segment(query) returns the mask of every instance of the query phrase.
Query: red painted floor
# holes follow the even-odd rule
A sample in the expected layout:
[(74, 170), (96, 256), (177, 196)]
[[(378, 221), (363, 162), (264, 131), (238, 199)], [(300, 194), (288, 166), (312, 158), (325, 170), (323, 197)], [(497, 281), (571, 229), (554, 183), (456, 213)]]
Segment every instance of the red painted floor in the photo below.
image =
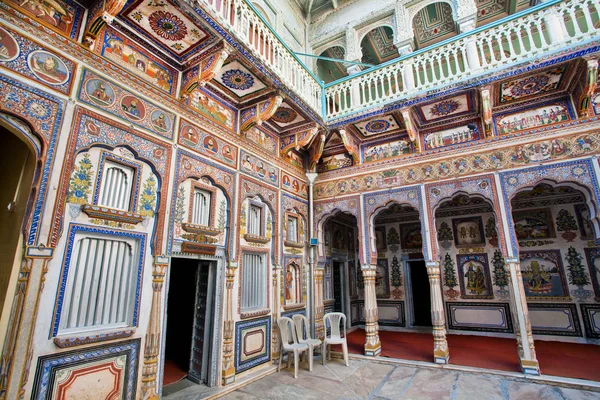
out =
[(180, 381), (187, 376), (187, 371), (183, 370), (177, 363), (171, 360), (165, 360), (164, 372), (163, 385), (166, 385)]
[[(537, 356), (542, 374), (549, 375), (600, 381), (600, 363), (596, 360), (600, 359), (600, 346), (588, 344), (579, 344), (551, 341), (536, 340), (535, 344)], [(469, 335), (447, 335), (450, 352), (450, 363), (453, 364), (499, 370), (520, 372), (516, 343), (514, 339), (495, 338)], [(382, 352), (381, 356), (395, 358), (420, 361), (432, 361), (433, 341), (433, 335), (425, 333), (379, 331), (380, 339), (382, 346)], [(360, 328), (348, 334), (349, 353), (364, 354), (365, 331)]]

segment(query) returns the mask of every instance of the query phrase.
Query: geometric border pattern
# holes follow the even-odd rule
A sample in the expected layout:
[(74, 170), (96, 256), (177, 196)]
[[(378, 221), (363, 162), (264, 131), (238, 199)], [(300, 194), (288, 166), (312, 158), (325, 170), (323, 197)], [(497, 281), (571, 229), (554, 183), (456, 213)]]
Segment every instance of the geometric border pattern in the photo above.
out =
[(568, 314), (570, 314), (570, 319), (572, 330), (562, 330), (549, 328), (543, 329), (536, 329), (532, 327), (533, 334), (542, 335), (568, 336), (583, 337), (576, 304), (554, 304), (532, 303), (528, 303), (527, 306), (528, 310), (535, 309), (562, 309), (566, 311), (568, 308)]
[(41, 399), (49, 399), (53, 391), (53, 387), (56, 383), (56, 375), (58, 371), (66, 367), (82, 365), (122, 355), (126, 355), (127, 359), (126, 363), (124, 381), (126, 385), (126, 390), (123, 390), (123, 399), (128, 400), (132, 400), (136, 398), (138, 359), (138, 355), (141, 339), (134, 340), (79, 350), (71, 352), (66, 352), (39, 357), (32, 392), (32, 398)]
[[(513, 328), (512, 315), (510, 311), (510, 307), (508, 303), (480, 302), (448, 302), (446, 305), (446, 309), (448, 329), (457, 330), (477, 331), (482, 332), (493, 332), (512, 333), (514, 332)], [(503, 309), (505, 321), (504, 322), (504, 327), (486, 327), (482, 325), (478, 327), (476, 326), (471, 327), (465, 326), (455, 325), (453, 315), (457, 307), (479, 309), (488, 308)]]
[[(235, 364), (236, 374), (246, 370), (267, 362), (271, 359), (271, 353), (270, 349), (271, 341), (271, 317), (267, 315), (267, 317), (259, 319), (247, 321), (240, 321), (236, 322), (236, 347), (235, 345), (236, 353), (236, 366)], [(267, 325), (265, 330), (266, 336), (265, 340), (266, 348), (266, 353), (244, 361), (241, 360), (241, 353), (242, 349), (241, 342), (241, 333), (243, 329), (255, 326), (260, 326), (263, 325)]]
[[(399, 306), (399, 314), (400, 318), (396, 320), (382, 319), (380, 315), (378, 322), (379, 326), (393, 326), (404, 327), (406, 326), (405, 311), (405, 305), (404, 301), (386, 301), (378, 300), (377, 304), (379, 309), (382, 305), (389, 306)], [(381, 314), (381, 312), (378, 313)]]
[(592, 312), (595, 313), (600, 312), (600, 304), (580, 304), (580, 307), (583, 318), (583, 321), (587, 338), (600, 339), (600, 327), (595, 327), (596, 329), (592, 326)]

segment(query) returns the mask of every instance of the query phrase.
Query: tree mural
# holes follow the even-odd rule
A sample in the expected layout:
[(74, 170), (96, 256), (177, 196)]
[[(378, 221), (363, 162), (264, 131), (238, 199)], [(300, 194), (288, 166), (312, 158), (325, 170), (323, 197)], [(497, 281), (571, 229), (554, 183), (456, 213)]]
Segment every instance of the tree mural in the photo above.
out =
[(438, 229), (438, 240), (441, 244), (443, 248), (448, 249), (451, 247), (452, 242), (454, 239), (452, 231), (449, 226), (446, 222), (442, 222), (439, 228)]
[(578, 236), (575, 232), (578, 228), (574, 217), (569, 211), (565, 209), (561, 209), (558, 213), (556, 223), (557, 221), (557, 229), (559, 232), (563, 232), (561, 236), (570, 243)]
[(453, 300), (457, 298), (460, 294), (460, 292), (454, 289), (458, 285), (456, 272), (454, 263), (450, 255), (451, 254), (446, 253), (444, 260), (444, 280), (445, 284), (449, 289), (444, 292), (449, 300)]
[(494, 267), (493, 274), (493, 284), (501, 288), (497, 293), (499, 298), (504, 299), (508, 299), (509, 292), (506, 288), (508, 285), (508, 277), (506, 269), (504, 260), (500, 251), (501, 250), (496, 250), (493, 257), (492, 262)]
[(584, 301), (593, 295), (592, 291), (583, 289), (585, 286), (590, 284), (590, 279), (584, 268), (582, 261), (582, 257), (573, 246), (570, 246), (567, 253), (566, 257), (568, 273), (568, 281), (569, 283), (578, 287), (578, 289), (573, 292), (578, 301)]

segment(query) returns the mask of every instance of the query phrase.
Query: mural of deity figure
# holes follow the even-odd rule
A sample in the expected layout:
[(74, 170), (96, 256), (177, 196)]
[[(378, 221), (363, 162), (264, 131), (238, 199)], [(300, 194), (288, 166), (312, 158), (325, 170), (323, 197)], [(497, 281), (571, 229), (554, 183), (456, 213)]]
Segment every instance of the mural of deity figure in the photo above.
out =
[(475, 268), (471, 262), (465, 275), (467, 279), (467, 289), (470, 293), (479, 295), (486, 291), (485, 280), (485, 276), (481, 266), (477, 265)]
[(289, 266), (287, 272), (286, 271), (285, 282), (285, 296), (286, 302), (292, 302), (292, 300), (294, 292), (293, 288), (294, 284), (294, 276), (293, 267)]
[(525, 285), (529, 291), (537, 294), (541, 293), (545, 293), (551, 290), (552, 286), (551, 278), (550, 274), (543, 265), (539, 264), (539, 262), (534, 260), (530, 264), (530, 269), (526, 271), (523, 271), (523, 276), (525, 277), (526, 281)]

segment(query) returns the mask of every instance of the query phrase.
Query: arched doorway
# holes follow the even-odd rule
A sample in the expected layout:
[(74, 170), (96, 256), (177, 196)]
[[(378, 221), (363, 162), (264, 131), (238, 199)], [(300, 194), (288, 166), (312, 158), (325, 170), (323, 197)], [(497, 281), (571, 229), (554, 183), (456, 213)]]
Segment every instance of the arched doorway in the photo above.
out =
[[(3, 118), (0, 122), (0, 179), (2, 186), (0, 193), (0, 246), (0, 302), (2, 313), (2, 334), (7, 323), (11, 305), (10, 299), (16, 285), (11, 285), (10, 281), (16, 281), (24, 246), (24, 231), (30, 207), (29, 202), (36, 170), (37, 156), (33, 148), (34, 144), (28, 141), (20, 134), (16, 133), (17, 129), (6, 121)], [(7, 117), (23, 130), (31, 132), (29, 128), (21, 122), (13, 117)], [(36, 146), (40, 146), (39, 142), (35, 141)], [(29, 139), (34, 141), (33, 134)]]

